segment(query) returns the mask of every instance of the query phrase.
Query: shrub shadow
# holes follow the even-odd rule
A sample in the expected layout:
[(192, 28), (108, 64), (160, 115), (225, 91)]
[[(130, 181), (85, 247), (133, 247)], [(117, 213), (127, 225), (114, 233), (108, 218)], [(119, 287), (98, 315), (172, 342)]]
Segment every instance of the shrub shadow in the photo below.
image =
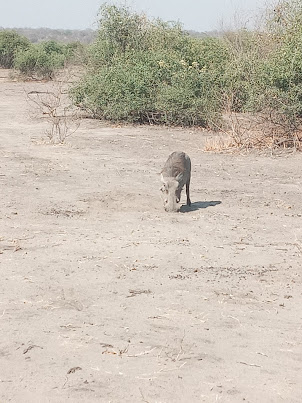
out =
[(180, 211), (182, 213), (193, 211), (196, 211), (201, 209), (205, 209), (211, 207), (213, 207), (222, 203), (221, 201), (207, 201), (203, 202), (195, 202), (190, 205), (192, 206), (185, 205), (181, 206)]

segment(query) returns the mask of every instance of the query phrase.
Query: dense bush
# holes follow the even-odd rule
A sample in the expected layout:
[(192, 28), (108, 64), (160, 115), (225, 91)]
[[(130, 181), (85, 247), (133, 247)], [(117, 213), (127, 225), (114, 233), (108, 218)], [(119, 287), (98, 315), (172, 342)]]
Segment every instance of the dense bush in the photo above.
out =
[(71, 64), (79, 65), (82, 64), (86, 64), (87, 60), (87, 57), (86, 52), (87, 54), (86, 47), (82, 43), (77, 41), (78, 42), (72, 42), (65, 45), (64, 53), (66, 57), (66, 61)]
[(63, 67), (66, 58), (65, 55), (60, 52), (52, 51), (48, 51), (44, 44), (40, 45), (33, 45), (28, 49), (21, 51), (17, 52), (14, 63), (14, 67), (18, 70), (24, 75), (30, 77), (34, 77), (48, 79), (52, 79), (55, 71), (59, 68)]
[(201, 69), (196, 61), (191, 66), (177, 55), (159, 53), (138, 52), (116, 60), (111, 66), (105, 66), (93, 74), (88, 74), (72, 92), (76, 104), (91, 112), (94, 116), (111, 120), (123, 120), (131, 122), (140, 122), (188, 125), (201, 125), (210, 124), (212, 119), (217, 119), (220, 109), (218, 91), (215, 81), (217, 76), (205, 68)]
[(127, 7), (106, 6), (102, 8), (99, 33), (97, 40), (90, 50), (90, 65), (87, 74), (71, 92), (75, 103), (95, 116), (115, 121), (122, 120), (131, 122), (210, 126), (221, 117), (221, 94), (225, 65), (228, 58), (228, 50), (222, 40), (212, 38), (202, 41), (194, 39), (184, 32), (178, 24), (170, 24), (157, 20), (151, 22), (141, 15), (132, 14)]
[(31, 77), (34, 76), (39, 78), (52, 79), (56, 70), (63, 67), (67, 63), (77, 64), (82, 63), (86, 56), (85, 46), (78, 42), (74, 42), (67, 44), (59, 43), (53, 40), (45, 41), (38, 44), (32, 44), (24, 37), (13, 31), (4, 30), (0, 32), (0, 67), (9, 68), (14, 68), (20, 71), (23, 75)]
[(15, 56), (18, 51), (23, 50), (29, 49), (31, 45), (29, 40), (13, 31), (5, 30), (0, 32), (0, 66), (6, 68), (12, 68), (14, 63)]
[(225, 74), (225, 97), (228, 101), (228, 107), (230, 111), (243, 112), (249, 112), (257, 114), (267, 121), (273, 141), (284, 146), (292, 146), (302, 136), (296, 133), (301, 132), (302, 104), (302, 55), (301, 51), (302, 39), (302, 4), (296, 0), (280, 2), (270, 14), (267, 23), (266, 30), (261, 32), (255, 32), (239, 31), (225, 37), (231, 56)]
[(266, 24), (261, 30), (255, 31), (242, 30), (226, 33), (222, 38), (194, 39), (184, 32), (179, 24), (165, 23), (159, 20), (150, 21), (145, 16), (130, 12), (127, 7), (103, 6), (101, 10), (98, 36), (95, 42), (90, 48), (87, 73), (72, 91), (72, 96), (76, 104), (98, 118), (136, 122), (162, 123), (172, 125), (195, 125), (219, 127), (220, 120), (223, 113), (247, 113), (257, 117), (261, 123), (260, 136), (268, 136), (268, 141), (259, 142), (264, 144), (289, 146), (302, 143), (301, 133), (302, 126), (302, 4), (299, 0), (281, 0), (267, 15)]
[(231, 114), (244, 113), (266, 123), (261, 125), (261, 135), (270, 137), (269, 141), (263, 143), (287, 146), (299, 144), (302, 148), (302, 4), (300, 0), (280, 0), (267, 14), (265, 25), (258, 31), (241, 30), (225, 33), (221, 38), (194, 38), (188, 35), (178, 23), (167, 23), (160, 20), (149, 20), (143, 15), (131, 12), (129, 8), (105, 5), (101, 8), (98, 34), (96, 40), (87, 50), (80, 43), (62, 44), (52, 40), (33, 45), (26, 39), (11, 31), (0, 31), (0, 65), (4, 67), (14, 67), (26, 75), (51, 79), (55, 71), (68, 63), (83, 63), (87, 68), (86, 73), (71, 91), (74, 103), (95, 117), (109, 120), (172, 125), (220, 127), (220, 122), (224, 113)]
[(53, 54), (57, 54), (64, 55), (66, 47), (66, 45), (64, 44), (59, 43), (53, 40), (48, 40), (50, 41), (45, 41), (40, 43), (38, 46), (39, 47), (46, 53), (50, 55)]
[(52, 40), (50, 41), (46, 41), (39, 44), (32, 45), (26, 49), (17, 51), (14, 62), (14, 68), (20, 71), (24, 76), (48, 79), (52, 79), (57, 69), (64, 67), (68, 62), (73, 63), (78, 62), (78, 59), (83, 60), (84, 50), (83, 46), (79, 43), (62, 44)]

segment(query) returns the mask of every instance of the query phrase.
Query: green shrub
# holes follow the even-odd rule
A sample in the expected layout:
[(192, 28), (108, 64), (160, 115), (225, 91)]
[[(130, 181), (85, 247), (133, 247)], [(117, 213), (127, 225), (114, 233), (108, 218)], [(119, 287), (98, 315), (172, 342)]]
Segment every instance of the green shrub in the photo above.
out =
[(85, 46), (80, 42), (76, 41), (77, 42), (72, 42), (65, 45), (64, 53), (66, 57), (66, 60), (72, 64), (80, 65), (81, 64), (83, 65), (87, 63), (87, 51)]
[(221, 97), (225, 65), (228, 58), (228, 48), (222, 40), (210, 38), (201, 41), (192, 38), (182, 30), (179, 24), (165, 23), (159, 20), (150, 22), (144, 15), (132, 14), (127, 7), (104, 6), (101, 11), (100, 27), (97, 40), (90, 49), (90, 60), (88, 73), (71, 91), (75, 104), (90, 112), (95, 117), (117, 121), (122, 120), (132, 122), (178, 125), (211, 125), (220, 119), (222, 108)]
[(232, 100), (230, 107), (232, 111), (259, 113), (266, 118), (267, 122), (278, 131), (280, 130), (287, 134), (296, 132), (301, 124), (302, 112), (302, 54), (300, 50), (302, 45), (302, 4), (296, 0), (279, 2), (267, 22), (268, 32), (254, 32), (240, 31), (233, 34), (232, 38), (228, 38), (228, 43), (232, 56), (226, 70), (225, 79), (226, 96)]
[(14, 65), (15, 69), (19, 70), (24, 75), (30, 77), (34, 76), (38, 78), (52, 79), (56, 70), (62, 68), (67, 62), (79, 64), (85, 59), (85, 50), (83, 45), (79, 42), (75, 42), (68, 44), (62, 44), (52, 40), (50, 41), (46, 41), (33, 45), (26, 49), (17, 51), (15, 56)]
[(213, 126), (219, 122), (221, 115), (220, 92), (220, 87), (216, 81), (216, 74), (208, 70), (204, 69), (200, 70), (196, 61), (192, 65), (186, 64), (182, 60), (181, 67), (172, 73), (171, 80), (165, 81), (161, 84), (155, 104), (155, 110), (162, 115), (161, 122), (170, 125), (195, 126)]
[(286, 134), (285, 138), (291, 140), (287, 133), (296, 133), (302, 126), (302, 30), (302, 3), (298, 0), (281, 0), (268, 17), (265, 29), (258, 31), (241, 30), (225, 34), (223, 38), (210, 38), (198, 39), (190, 37), (177, 23), (166, 23), (160, 20), (149, 20), (143, 15), (132, 13), (129, 8), (105, 5), (101, 9), (98, 36), (94, 44), (88, 49), (87, 74), (76, 85), (71, 92), (75, 104), (88, 111), (95, 117), (115, 121), (122, 121), (192, 126), (218, 126), (223, 112), (247, 112), (260, 115), (271, 130), (273, 138), (280, 129)]
[(17, 52), (14, 63), (14, 67), (18, 70), (24, 75), (30, 77), (34, 77), (48, 79), (52, 79), (54, 74), (55, 70), (64, 66), (65, 56), (66, 55), (54, 52), (47, 53), (43, 46), (44, 45), (32, 45), (29, 49)]
[(210, 125), (219, 118), (221, 113), (220, 94), (221, 89), (219, 80), (216, 73), (204, 67), (200, 68), (198, 62), (194, 62), (190, 65), (176, 53), (162, 52), (151, 52), (143, 51), (130, 54), (115, 60), (111, 65), (100, 68), (96, 72), (87, 74), (85, 78), (73, 89), (71, 93), (75, 103), (91, 113), (96, 117), (115, 121), (122, 120), (131, 122), (168, 124), (175, 125)]
[(225, 110), (229, 112), (248, 112), (254, 115), (253, 121), (259, 123), (263, 139), (262, 144), (289, 146), (302, 147), (301, 131), (302, 125), (302, 55), (300, 51), (302, 43), (302, 4), (299, 0), (280, 1), (269, 15), (265, 30), (260, 32), (251, 32), (244, 30), (226, 34), (224, 39), (229, 51), (229, 57), (224, 71), (223, 80)]
[(0, 32), (0, 66), (6, 68), (12, 68), (14, 63), (15, 56), (18, 51), (23, 50), (29, 49), (31, 45), (28, 39), (20, 35), (13, 31), (5, 30)]
[(294, 131), (298, 129), (301, 124), (302, 112), (302, 56), (301, 52), (302, 38), (302, 33), (285, 39), (278, 49), (274, 51), (268, 60), (264, 64), (265, 87), (263, 91), (264, 96), (260, 97), (262, 101), (258, 109), (262, 110), (266, 109), (274, 111), (274, 119), (276, 123), (283, 126), (286, 131)]
[(153, 106), (155, 94), (158, 85), (159, 67), (155, 66), (156, 61), (144, 54), (136, 55), (132, 57), (120, 59), (110, 66), (105, 66), (97, 71), (95, 74), (88, 74), (72, 91), (72, 95), (76, 104), (89, 111), (96, 117), (112, 120), (122, 120), (136, 122), (143, 122), (148, 117), (148, 112), (153, 110)]
[(48, 40), (50, 41), (45, 41), (40, 43), (39, 45), (44, 52), (50, 55), (53, 54), (57, 54), (64, 55), (65, 53), (66, 45), (64, 44), (59, 43), (53, 40)]

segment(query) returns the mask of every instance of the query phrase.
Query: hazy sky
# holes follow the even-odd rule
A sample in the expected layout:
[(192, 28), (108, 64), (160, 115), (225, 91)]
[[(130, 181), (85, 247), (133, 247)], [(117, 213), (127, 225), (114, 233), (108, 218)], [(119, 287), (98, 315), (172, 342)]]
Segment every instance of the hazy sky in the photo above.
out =
[[(264, 9), (266, 4), (273, 2), (275, 0), (128, 0), (121, 3), (126, 4), (136, 11), (143, 11), (150, 17), (159, 17), (166, 21), (174, 20), (182, 22), (185, 29), (189, 29), (199, 31), (207, 31), (221, 28), (222, 21), (226, 27), (232, 26), (238, 29), (238, 20), (245, 22), (243, 23), (251, 22), (255, 16)], [(41, 27), (71, 29), (75, 29), (96, 28), (97, 15), (100, 5), (105, 2), (101, 0), (0, 0), (0, 27), (8, 28), (17, 27)], [(114, 4), (122, 4), (117, 2), (107, 1), (107, 3)]]

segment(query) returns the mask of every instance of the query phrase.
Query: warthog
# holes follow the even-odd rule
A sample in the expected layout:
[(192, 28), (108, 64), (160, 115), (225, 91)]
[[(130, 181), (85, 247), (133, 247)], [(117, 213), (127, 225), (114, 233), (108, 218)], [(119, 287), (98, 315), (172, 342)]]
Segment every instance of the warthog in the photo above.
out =
[(182, 188), (186, 184), (187, 205), (191, 205), (189, 190), (191, 174), (191, 161), (188, 155), (183, 152), (173, 152), (168, 158), (161, 172), (161, 180), (163, 183), (161, 190), (164, 195), (164, 207), (166, 211), (179, 211), (180, 207), (179, 203), (180, 201)]

